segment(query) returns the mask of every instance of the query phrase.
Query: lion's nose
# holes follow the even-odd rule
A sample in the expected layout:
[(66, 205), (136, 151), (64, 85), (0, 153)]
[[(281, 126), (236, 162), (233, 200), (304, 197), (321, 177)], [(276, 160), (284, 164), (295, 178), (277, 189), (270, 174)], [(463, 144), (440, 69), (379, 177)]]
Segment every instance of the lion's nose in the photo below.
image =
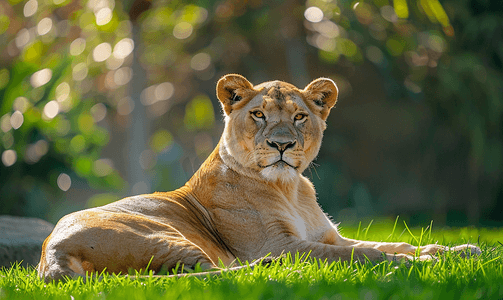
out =
[(296, 143), (296, 141), (291, 141), (283, 142), (266, 140), (267, 144), (271, 147), (275, 148), (282, 153), (288, 149), (289, 148), (293, 148)]

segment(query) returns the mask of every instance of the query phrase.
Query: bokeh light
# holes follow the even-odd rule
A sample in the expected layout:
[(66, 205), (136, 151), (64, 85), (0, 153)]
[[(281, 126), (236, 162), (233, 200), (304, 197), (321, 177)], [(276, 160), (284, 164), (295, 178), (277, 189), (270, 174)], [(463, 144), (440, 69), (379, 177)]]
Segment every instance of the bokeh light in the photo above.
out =
[(3, 134), (3, 136), (1, 140), (4, 148), (7, 149), (11, 148), (14, 144), (14, 138), (12, 133), (11, 132), (7, 132)]
[(96, 103), (90, 110), (90, 112), (93, 118), (96, 123), (101, 121), (106, 117), (107, 111), (106, 106), (102, 103)]
[(143, 90), (140, 96), (140, 100), (142, 104), (147, 106), (156, 103), (160, 101), (164, 101), (169, 99), (173, 96), (174, 92), (174, 85), (169, 82), (165, 82), (160, 84), (151, 86)]
[(13, 165), (17, 160), (17, 153), (13, 150), (6, 150), (2, 153), (1, 160), (2, 158), (2, 163), (7, 167), (9, 167)]
[(110, 159), (98, 159), (100, 160), (96, 160), (93, 164), (93, 172), (99, 177), (103, 177), (108, 175), (112, 173), (114, 168), (113, 165), (113, 161)]
[(69, 175), (65, 173), (61, 173), (58, 177), (57, 180), (57, 184), (59, 188), (63, 191), (68, 191), (70, 188), (72, 183), (71, 179)]
[(10, 120), (10, 116), (9, 114), (4, 114), (0, 120), (0, 127), (2, 131), (6, 133), (12, 129), (12, 126)]
[(0, 89), (3, 89), (9, 83), (10, 77), (10, 73), (8, 69), (0, 69)]
[[(80, 134), (75, 136), (70, 140), (70, 150), (75, 153), (77, 154), (82, 152), (85, 148), (86, 146), (86, 142), (85, 138), (81, 135)], [(80, 171), (83, 173), (88, 173), (85, 171), (83, 171), (83, 165), (80, 166)], [(82, 159), (81, 164), (84, 162)]]
[(335, 38), (339, 36), (340, 35), (340, 31), (338, 25), (333, 22), (329, 20), (325, 20), (313, 24), (313, 28), (325, 37), (328, 38)]
[(353, 8), (356, 16), (357, 16), (359, 22), (363, 24), (367, 25), (371, 24), (374, 19), (373, 7), (371, 5), (362, 1), (354, 4)]
[(10, 118), (11, 125), (14, 130), (15, 128), (15, 130), (20, 128), (24, 121), (24, 119), (23, 114), (19, 111), (15, 111)]
[(35, 143), (29, 145), (26, 151), (25, 160), (28, 164), (33, 164), (37, 162), (47, 153), (49, 149), (49, 145), (47, 141), (43, 140), (40, 140)]
[(131, 68), (129, 67), (122, 67), (115, 71), (114, 76), (114, 83), (119, 86), (125, 85), (131, 80), (133, 76), (133, 72)]
[(35, 0), (30, 0), (26, 2), (23, 9), (23, 13), (25, 17), (30, 17), (34, 15), (37, 11), (38, 7), (38, 2)]
[(180, 39), (186, 39), (191, 36), (191, 35), (193, 31), (193, 27), (190, 23), (186, 22), (181, 22), (177, 24), (176, 24), (174, 28), (173, 29), (173, 34), (175, 38)]
[(70, 85), (66, 82), (61, 82), (57, 87), (55, 93), (56, 99), (58, 102), (62, 102), (66, 100), (68, 97), (70, 93)]
[(160, 153), (166, 150), (171, 146), (173, 142), (173, 138), (172, 134), (168, 131), (164, 129), (161, 129), (154, 133), (151, 138), (150, 142), (150, 146), (154, 152), (159, 153)]
[(14, 109), (21, 112), (22, 113), (26, 112), (26, 111), (30, 105), (30, 104), (27, 98), (20, 96), (22, 97), (18, 97), (14, 100), (13, 107)]
[(49, 119), (53, 119), (59, 112), (59, 106), (58, 102), (53, 100), (53, 101), (48, 102), (44, 107), (43, 111), (46, 118), (47, 117)]
[(53, 22), (51, 18), (45, 17), (47, 18), (44, 18), (38, 23), (37, 28), (37, 33), (40, 35), (44, 35), (48, 33), (52, 28), (53, 26)]
[(125, 38), (121, 40), (114, 46), (113, 52), (113, 56), (118, 60), (123, 59), (130, 55), (133, 52), (134, 48), (134, 41), (129, 38)]
[(85, 50), (86, 44), (86, 40), (83, 38), (76, 38), (70, 45), (70, 54), (74, 56), (77, 56), (81, 54)]
[(155, 153), (151, 150), (145, 150), (141, 152), (139, 159), (140, 166), (145, 170), (149, 170), (153, 168), (156, 163), (156, 157)]
[(76, 81), (81, 81), (85, 79), (87, 77), (89, 69), (88, 68), (87, 64), (82, 62), (83, 63), (79, 63), (76, 65), (75, 66), (72, 71), (73, 79)]
[(394, 7), (394, 11), (395, 9), (396, 15), (400, 18), (405, 19), (409, 17), (409, 13), (408, 6), (406, 0), (395, 0), (393, 1)]
[(135, 107), (134, 102), (131, 98), (132, 97), (123, 97), (117, 104), (117, 113), (124, 116), (128, 115), (133, 111), (134, 107)]
[(366, 50), (366, 55), (369, 60), (375, 64), (379, 65), (383, 63), (384, 57), (383, 53), (382, 52), (378, 47), (374, 46), (368, 46)]
[(116, 71), (112, 70), (108, 72), (107, 73), (105, 76), (105, 87), (109, 90), (114, 90), (119, 87), (115, 84), (114, 79), (115, 72)]
[(47, 68), (36, 72), (31, 76), (30, 81), (31, 85), (35, 88), (37, 88), (46, 84), (51, 80), (52, 76), (52, 70), (51, 70)]
[(17, 48), (21, 49), (30, 42), (33, 38), (33, 37), (29, 30), (25, 28), (22, 28), (17, 34), (16, 38), (15, 39), (15, 43), (17, 47)]
[(162, 101), (170, 99), (173, 95), (175, 90), (173, 84), (169, 82), (165, 82), (156, 86), (154, 91), (155, 99), (158, 101)]
[(194, 55), (192, 59), (190, 64), (192, 69), (196, 70), (197, 71), (201, 71), (206, 69), (210, 66), (211, 62), (211, 57), (209, 54), (205, 53), (199, 53), (195, 55)]
[(0, 34), (2, 34), (8, 30), (10, 24), (10, 20), (8, 16), (4, 15), (0, 15)]
[(106, 60), (106, 66), (108, 70), (116, 70), (122, 66), (124, 62), (124, 59), (118, 59), (113, 55)]
[(100, 62), (104, 61), (109, 58), (112, 53), (112, 48), (110, 44), (105, 42), (106, 43), (102, 43), (95, 47), (93, 51), (93, 58), (96, 62)]
[(394, 8), (388, 5), (385, 5), (380, 8), (381, 15), (385, 20), (389, 22), (394, 23), (398, 21), (398, 17), (395, 12)]
[(184, 119), (184, 125), (186, 129), (190, 131), (194, 131), (199, 129), (210, 128), (213, 126), (215, 119), (214, 115), (214, 111), (212, 103), (208, 96), (204, 95), (198, 95), (189, 102), (186, 107)]
[(314, 40), (314, 46), (325, 51), (330, 52), (334, 51), (336, 48), (336, 41), (333, 39), (328, 38), (322, 35), (317, 35)]
[(112, 10), (108, 7), (104, 7), (97, 11), (95, 15), (97, 25), (102, 26), (108, 24), (112, 19), (113, 14)]
[(305, 18), (310, 22), (315, 23), (319, 22), (323, 20), (324, 14), (322, 10), (320, 8), (316, 7), (313, 6), (306, 9), (304, 13)]

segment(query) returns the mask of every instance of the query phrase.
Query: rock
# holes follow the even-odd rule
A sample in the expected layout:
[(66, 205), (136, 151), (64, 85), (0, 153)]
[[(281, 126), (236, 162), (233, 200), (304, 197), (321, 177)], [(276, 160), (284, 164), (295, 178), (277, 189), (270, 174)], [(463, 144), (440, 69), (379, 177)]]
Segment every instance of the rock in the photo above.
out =
[(25, 267), (28, 266), (36, 266), (40, 259), (42, 244), (46, 237), (52, 232), (54, 225), (41, 219), (34, 218), (18, 217), (4, 215), (0, 217), (0, 267), (11, 267), (12, 264), (22, 261), (21, 265)]

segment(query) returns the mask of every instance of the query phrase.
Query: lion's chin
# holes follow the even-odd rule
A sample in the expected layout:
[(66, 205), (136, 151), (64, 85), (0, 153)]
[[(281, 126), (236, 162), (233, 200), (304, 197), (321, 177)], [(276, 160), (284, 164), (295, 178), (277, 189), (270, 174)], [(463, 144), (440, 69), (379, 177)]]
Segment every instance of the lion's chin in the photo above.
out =
[(294, 168), (287, 164), (283, 162), (279, 162), (277, 163), (266, 167), (260, 171), (261, 175), (266, 179), (271, 181), (275, 181), (280, 180), (286, 182), (292, 181), (298, 176), (297, 172)]

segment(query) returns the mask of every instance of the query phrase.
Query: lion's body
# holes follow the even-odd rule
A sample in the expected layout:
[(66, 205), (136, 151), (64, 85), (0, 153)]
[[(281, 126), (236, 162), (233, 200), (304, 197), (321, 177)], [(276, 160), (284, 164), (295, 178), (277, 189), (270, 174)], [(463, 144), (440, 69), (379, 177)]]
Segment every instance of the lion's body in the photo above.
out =
[[(310, 181), (301, 174), (318, 153), (326, 118), (337, 97), (337, 89), (331, 80), (319, 78), (302, 91), (284, 82), (270, 82), (254, 87), (240, 75), (229, 75), (218, 81), (217, 94), (226, 115), (226, 126), (220, 143), (191, 179), (182, 187), (175, 191), (130, 197), (105, 206), (77, 212), (62, 218), (44, 244), (38, 271), (41, 277), (58, 279), (64, 276), (84, 275), (88, 272), (103, 271), (125, 274), (130, 269), (145, 269), (148, 265), (151, 270), (171, 269), (178, 263), (191, 267), (198, 263), (205, 268), (215, 268), (220, 260), (227, 266), (236, 259), (251, 261), (269, 254), (276, 256), (286, 252), (311, 252), (311, 256), (330, 260), (368, 259), (375, 260), (405, 258), (417, 248), (404, 243), (382, 243), (351, 240), (340, 236), (336, 227), (323, 212), (317, 203), (314, 188)], [(443, 251), (445, 247), (437, 245), (421, 246), (422, 255)]]

